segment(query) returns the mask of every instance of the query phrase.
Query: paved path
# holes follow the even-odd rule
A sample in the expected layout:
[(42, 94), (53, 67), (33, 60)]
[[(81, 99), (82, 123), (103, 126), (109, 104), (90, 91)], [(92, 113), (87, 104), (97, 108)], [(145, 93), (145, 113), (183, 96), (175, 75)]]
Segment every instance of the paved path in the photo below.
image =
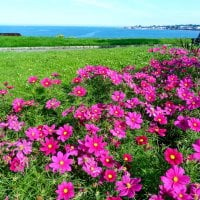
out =
[(75, 50), (92, 49), (109, 48), (113, 48), (126, 47), (130, 47), (135, 45), (114, 45), (112, 46), (103, 46), (105, 47), (99, 46), (63, 46), (47, 47), (2, 47), (0, 48), (0, 52), (6, 52), (11, 51), (20, 52), (24, 52), (41, 51), (53, 51), (57, 50), (55, 51), (66, 50)]

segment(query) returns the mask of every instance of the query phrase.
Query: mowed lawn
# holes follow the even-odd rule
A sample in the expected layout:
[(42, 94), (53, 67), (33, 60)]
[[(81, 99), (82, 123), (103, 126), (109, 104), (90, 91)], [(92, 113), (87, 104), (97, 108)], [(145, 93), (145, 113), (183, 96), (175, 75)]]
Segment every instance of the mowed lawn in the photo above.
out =
[[(152, 56), (148, 51), (148, 46), (141, 47), (118, 48), (106, 49), (80, 50), (60, 51), (38, 52), (4, 52), (0, 53), (0, 69), (1, 73), (0, 78), (0, 88), (3, 82), (7, 81), (16, 88), (17, 94), (13, 90), (13, 94), (19, 96), (23, 95), (26, 91), (24, 86), (25, 86), (27, 78), (32, 75), (35, 75), (41, 78), (48, 76), (53, 72), (57, 72), (61, 74), (63, 82), (69, 83), (73, 77), (75, 77), (76, 70), (83, 67), (87, 65), (99, 65), (106, 66), (110, 67), (114, 69), (120, 69), (128, 65), (134, 65), (137, 69), (148, 64), (149, 61)], [(20, 95), (20, 91), (22, 92)]]

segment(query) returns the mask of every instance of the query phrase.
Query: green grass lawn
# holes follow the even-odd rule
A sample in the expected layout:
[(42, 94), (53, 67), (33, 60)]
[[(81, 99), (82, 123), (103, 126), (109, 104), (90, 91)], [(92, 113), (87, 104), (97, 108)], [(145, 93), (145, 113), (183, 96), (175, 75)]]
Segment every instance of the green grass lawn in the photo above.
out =
[(34, 52), (8, 52), (0, 53), (0, 68), (1, 74), (0, 79), (0, 83), (7, 81), (16, 87), (17, 93), (13, 92), (16, 96), (24, 95), (26, 91), (25, 86), (27, 78), (32, 75), (35, 75), (41, 78), (48, 76), (53, 72), (57, 72), (61, 74), (63, 80), (67, 83), (71, 82), (72, 77), (75, 77), (76, 70), (87, 65), (99, 65), (108, 66), (114, 69), (120, 69), (125, 66), (130, 65), (134, 65), (138, 68), (145, 66), (152, 55), (147, 52), (148, 48), (147, 46), (145, 47), (107, 49), (84, 50), (72, 51), (68, 51)]
[[(177, 39), (142, 39), (144, 38), (138, 39), (97, 39), (89, 38), (85, 39), (75, 38), (69, 38), (49, 37), (27, 37), (21, 36), (23, 37), (9, 36), (0, 36), (0, 47), (28, 47), (49, 46), (93, 46), (95, 45), (100, 46), (131, 45), (146, 45), (163, 44), (167, 44), (180, 45), (180, 41)], [(187, 39), (185, 40), (191, 41), (191, 39)]]

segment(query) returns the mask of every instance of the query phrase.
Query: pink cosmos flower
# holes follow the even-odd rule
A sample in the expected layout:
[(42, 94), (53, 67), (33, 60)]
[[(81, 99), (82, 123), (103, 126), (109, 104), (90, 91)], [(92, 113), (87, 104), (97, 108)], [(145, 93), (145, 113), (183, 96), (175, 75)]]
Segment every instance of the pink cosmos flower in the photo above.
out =
[(197, 139), (193, 145), (192, 145), (194, 149), (196, 152), (191, 155), (190, 156), (191, 159), (195, 160), (200, 161), (200, 139)]
[(85, 141), (85, 146), (88, 147), (88, 151), (89, 153), (93, 153), (97, 156), (101, 154), (101, 153), (104, 149), (104, 147), (108, 144), (105, 142), (103, 142), (103, 136), (97, 137), (99, 136), (93, 135), (95, 136), (91, 137), (87, 135), (86, 134)]
[(32, 142), (28, 141), (24, 139), (22, 140), (17, 142), (16, 145), (20, 151), (21, 151), (26, 155), (30, 154), (32, 151)]
[(139, 114), (135, 112), (128, 112), (127, 116), (125, 117), (126, 121), (126, 124), (132, 129), (139, 129), (141, 128), (141, 124), (143, 121), (141, 117), (141, 116), (140, 112)]
[(85, 124), (86, 130), (90, 133), (95, 134), (100, 131), (100, 128), (93, 124)]
[(59, 137), (57, 138), (62, 141), (63, 142), (64, 142), (68, 139), (70, 138), (73, 133), (73, 127), (69, 125), (64, 125), (64, 126), (59, 128), (56, 132), (56, 133)]
[(43, 153), (44, 152), (45, 155), (54, 154), (56, 153), (56, 151), (59, 147), (58, 142), (56, 140), (55, 141), (53, 137), (49, 137), (51, 138), (45, 138), (45, 141), (43, 142), (41, 142), (42, 147), (40, 147), (40, 149)]
[(82, 168), (83, 168), (84, 171), (92, 177), (94, 178), (99, 176), (102, 172), (102, 168), (97, 165), (97, 162), (96, 162), (92, 160), (91, 159), (89, 163), (89, 161), (84, 164)]
[(54, 123), (53, 125), (49, 126), (48, 125), (44, 125), (42, 130), (45, 136), (51, 135), (56, 132), (55, 127), (56, 127)]
[(72, 106), (66, 109), (62, 112), (62, 116), (64, 117), (71, 113), (75, 110), (75, 106)]
[(138, 98), (133, 98), (128, 100), (127, 100), (125, 104), (126, 108), (135, 108), (138, 104), (139, 106), (140, 102)]
[(114, 167), (114, 162), (113, 157), (106, 154), (101, 154), (100, 161), (102, 162), (103, 166), (110, 168)]
[(153, 133), (155, 133), (162, 137), (166, 135), (166, 131), (168, 130), (160, 128), (159, 127), (153, 124), (151, 124), (148, 130), (148, 132)]
[(154, 121), (159, 122), (159, 123), (165, 125), (163, 124), (167, 124), (167, 119), (163, 114), (159, 113), (155, 115), (157, 116), (154, 117)]
[(75, 147), (74, 145), (70, 145), (68, 144), (64, 146), (64, 148), (67, 154), (70, 155), (77, 156), (78, 155), (78, 151)]
[(172, 192), (172, 195), (174, 199), (179, 200), (194, 200), (191, 195), (190, 195), (186, 193), (186, 189), (185, 188), (180, 191), (178, 192)]
[(191, 88), (194, 84), (191, 78), (185, 77), (187, 78), (182, 79), (179, 84), (180, 87), (185, 88)]
[(77, 86), (73, 88), (72, 93), (69, 93), (75, 96), (82, 97), (86, 95), (87, 91), (84, 87), (78, 86)]
[(185, 117), (181, 115), (180, 114), (175, 122), (174, 120), (174, 125), (180, 128), (185, 131), (188, 129), (189, 129), (188, 120), (190, 118), (186, 117)]
[(126, 94), (120, 91), (114, 91), (111, 97), (113, 101), (119, 102), (123, 101), (126, 95), (124, 95)]
[(24, 102), (25, 103), (24, 99), (20, 98), (15, 98), (17, 99), (14, 99), (12, 103), (13, 109), (15, 112), (20, 112), (24, 106)]
[(196, 118), (191, 118), (188, 120), (188, 124), (191, 130), (198, 132), (200, 132), (200, 119)]
[(0, 95), (4, 96), (5, 95), (8, 93), (8, 90), (1, 89), (0, 91)]
[(32, 141), (37, 140), (39, 140), (40, 136), (40, 131), (35, 127), (29, 127), (25, 132), (26, 136)]
[(132, 162), (133, 159), (131, 154), (124, 154), (123, 156), (123, 160), (126, 162)]
[(77, 84), (82, 82), (82, 79), (80, 77), (76, 77), (72, 79), (72, 83), (76, 83)]
[(61, 184), (59, 184), (57, 189), (56, 191), (57, 195), (58, 193), (57, 200), (68, 200), (74, 197), (75, 196), (74, 191), (74, 187), (72, 183), (73, 182), (67, 182), (66, 181), (62, 182)]
[(110, 115), (115, 117), (119, 117), (119, 118), (124, 116), (124, 111), (120, 106), (112, 105), (109, 107), (109, 113)]
[(48, 109), (53, 109), (54, 110), (60, 106), (61, 102), (56, 99), (57, 98), (53, 98), (51, 99), (46, 102), (46, 106), (44, 106)]
[(30, 76), (28, 79), (28, 83), (32, 84), (37, 82), (38, 81), (38, 77), (36, 76)]
[(165, 157), (165, 159), (169, 164), (174, 165), (178, 165), (182, 163), (183, 161), (183, 157), (182, 153), (178, 152), (178, 151), (177, 149), (167, 148), (164, 153)]
[(52, 80), (48, 78), (45, 78), (41, 80), (40, 83), (44, 88), (47, 88), (52, 86)]
[(53, 169), (53, 172), (57, 172), (64, 173), (68, 171), (71, 171), (71, 166), (70, 166), (73, 162), (73, 160), (68, 158), (69, 155), (67, 154), (63, 154), (63, 153), (59, 151), (57, 154), (57, 156), (52, 156), (52, 160), (53, 162), (48, 165)]
[(136, 138), (135, 136), (136, 143), (139, 145), (146, 145), (148, 142), (148, 138), (145, 136), (137, 136)]
[(142, 185), (138, 183), (142, 180), (139, 178), (130, 178), (130, 175), (124, 175), (123, 177), (122, 175), (122, 179), (121, 181), (117, 181), (116, 184), (116, 190), (119, 191), (119, 196), (125, 196), (130, 198), (134, 198), (135, 197), (135, 193), (141, 190), (142, 189)]
[(190, 195), (192, 196), (194, 200), (199, 200), (200, 198), (200, 184), (196, 183), (192, 184), (190, 186)]
[(127, 137), (126, 136), (126, 132), (122, 129), (114, 127), (114, 129), (111, 129), (110, 132), (112, 135), (118, 137), (120, 139)]
[(104, 174), (104, 179), (108, 182), (114, 182), (116, 180), (117, 174), (114, 170), (111, 170), (107, 169)]
[(166, 176), (162, 176), (161, 179), (163, 183), (165, 188), (168, 190), (173, 190), (176, 192), (182, 191), (181, 190), (186, 188), (186, 185), (190, 183), (190, 177), (183, 174), (185, 173), (185, 172), (183, 168), (179, 167), (176, 165), (173, 166), (168, 170), (167, 171), (165, 175)]
[(28, 158), (22, 154), (17, 154), (20, 155), (15, 157), (10, 161), (9, 165), (10, 163), (10, 170), (14, 172), (23, 172), (25, 167), (28, 165)]

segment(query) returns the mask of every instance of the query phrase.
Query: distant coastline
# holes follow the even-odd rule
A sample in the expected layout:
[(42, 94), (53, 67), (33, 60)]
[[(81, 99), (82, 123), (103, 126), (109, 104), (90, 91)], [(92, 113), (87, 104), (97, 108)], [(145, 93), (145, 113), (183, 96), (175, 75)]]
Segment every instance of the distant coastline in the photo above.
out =
[(192, 24), (187, 24), (183, 25), (158, 25), (144, 26), (140, 25), (132, 26), (125, 26), (124, 29), (142, 30), (185, 30), (200, 31), (200, 25)]

